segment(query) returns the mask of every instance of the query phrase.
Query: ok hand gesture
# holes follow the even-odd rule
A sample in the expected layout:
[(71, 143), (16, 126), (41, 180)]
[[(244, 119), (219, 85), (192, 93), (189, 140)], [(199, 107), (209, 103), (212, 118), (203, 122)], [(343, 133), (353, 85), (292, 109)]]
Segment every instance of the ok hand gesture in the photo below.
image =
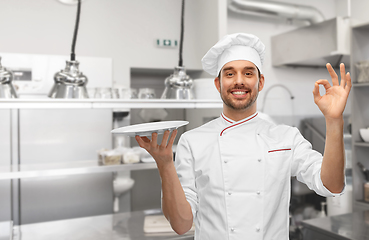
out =
[[(341, 82), (339, 83), (338, 77), (332, 66), (328, 63), (326, 66), (329, 73), (332, 79), (333, 86), (330, 85), (329, 81), (325, 79), (321, 79), (315, 82), (315, 86), (313, 92), (314, 97), (314, 101), (322, 112), (326, 119), (335, 119), (342, 118), (343, 111), (344, 111), (350, 90), (352, 85), (351, 80), (350, 74), (345, 72), (345, 67), (343, 63), (340, 64), (340, 68)], [(326, 93), (322, 96), (320, 95), (319, 88), (320, 84), (324, 86)]]

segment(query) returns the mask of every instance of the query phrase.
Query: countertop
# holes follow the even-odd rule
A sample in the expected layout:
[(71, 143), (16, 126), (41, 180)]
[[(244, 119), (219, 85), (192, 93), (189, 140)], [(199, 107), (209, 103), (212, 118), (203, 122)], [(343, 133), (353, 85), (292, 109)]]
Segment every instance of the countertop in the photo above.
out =
[(191, 234), (190, 232), (180, 236), (175, 233), (145, 233), (143, 229), (145, 216), (152, 215), (161, 214), (161, 210), (148, 210), (146, 211), (140, 211), (124, 213), (97, 216), (64, 220), (14, 226), (14, 240), (28, 240), (32, 239), (43, 240), (66, 240), (107, 240), (156, 240), (160, 239), (175, 240), (193, 240), (193, 231)]
[(328, 237), (324, 239), (332, 239), (355, 240), (369, 240), (369, 210), (361, 212), (355, 212), (347, 214), (340, 215), (322, 218), (318, 218), (306, 220), (302, 222), (304, 229), (304, 236), (308, 239), (318, 239), (314, 234), (318, 234), (320, 238), (322, 235)]
[(0, 222), (0, 240), (10, 240), (12, 239), (12, 235), (13, 223), (12, 221), (7, 221), (3, 222)]

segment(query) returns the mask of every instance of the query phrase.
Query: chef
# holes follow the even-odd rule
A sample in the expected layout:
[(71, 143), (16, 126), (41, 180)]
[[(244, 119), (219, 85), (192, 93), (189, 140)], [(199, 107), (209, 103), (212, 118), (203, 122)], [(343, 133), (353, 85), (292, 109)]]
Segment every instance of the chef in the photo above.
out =
[[(350, 74), (345, 72), (345, 66), (341, 63), (340, 68), (341, 82), (330, 64), (326, 65), (332, 79), (332, 85), (326, 80), (318, 80), (315, 84), (313, 92), (314, 100), (326, 119), (326, 139), (324, 156), (313, 150), (310, 143), (304, 139), (297, 128), (275, 124), (260, 117), (257, 111), (257, 99), (259, 92), (263, 89), (265, 81), (262, 68), (265, 50), (264, 44), (253, 34), (236, 33), (224, 37), (209, 50), (202, 60), (204, 70), (216, 77), (214, 81), (223, 101), (223, 111), (220, 117), (182, 135), (178, 143), (175, 162), (172, 157), (172, 146), (177, 132), (165, 131), (161, 144), (157, 140), (157, 133), (153, 133), (151, 138), (136, 136), (137, 142), (153, 156), (157, 164), (162, 183), (162, 210), (174, 230), (179, 234), (185, 234), (195, 222), (195, 240), (213, 240), (270, 239), (287, 240), (289, 235), (289, 207), (291, 187), (290, 180), (293, 175), (321, 196), (332, 197), (341, 195), (345, 188), (343, 129), (343, 113), (351, 87)], [(319, 92), (319, 85), (323, 85), (327, 91), (322, 97)]]

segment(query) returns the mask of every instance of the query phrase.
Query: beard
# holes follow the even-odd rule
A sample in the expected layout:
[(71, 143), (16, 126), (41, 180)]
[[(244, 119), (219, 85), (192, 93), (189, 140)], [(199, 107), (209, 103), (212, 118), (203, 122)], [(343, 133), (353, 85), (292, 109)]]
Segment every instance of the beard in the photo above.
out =
[(225, 105), (232, 109), (237, 110), (241, 110), (246, 109), (253, 105), (256, 101), (259, 93), (258, 91), (253, 91), (249, 88), (245, 87), (239, 88), (236, 87), (236, 89), (244, 90), (248, 91), (248, 94), (250, 94), (250, 98), (246, 99), (239, 100), (235, 99), (231, 99), (231, 98), (227, 96), (231, 95), (231, 93), (227, 91), (227, 95), (222, 93), (222, 89), (220, 86), (220, 95), (222, 100)]

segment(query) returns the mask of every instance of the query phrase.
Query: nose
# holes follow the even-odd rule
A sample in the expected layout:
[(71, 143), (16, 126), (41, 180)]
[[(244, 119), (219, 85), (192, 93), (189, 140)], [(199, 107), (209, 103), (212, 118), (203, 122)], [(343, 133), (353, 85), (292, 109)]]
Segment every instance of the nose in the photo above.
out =
[(245, 82), (244, 78), (244, 75), (242, 73), (238, 73), (235, 78), (235, 84), (238, 85), (244, 85), (244, 80)]

